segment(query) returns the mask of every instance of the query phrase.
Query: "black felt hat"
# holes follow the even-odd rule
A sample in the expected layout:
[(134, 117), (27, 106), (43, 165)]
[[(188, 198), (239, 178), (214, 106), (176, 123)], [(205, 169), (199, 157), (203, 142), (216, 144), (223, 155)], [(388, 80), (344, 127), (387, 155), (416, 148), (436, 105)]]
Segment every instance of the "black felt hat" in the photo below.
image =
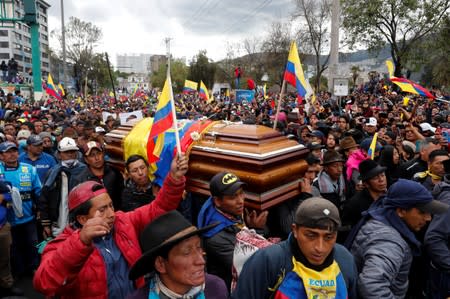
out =
[(140, 237), (140, 244), (143, 254), (130, 269), (129, 276), (132, 281), (146, 274), (154, 271), (154, 263), (157, 256), (161, 254), (161, 252), (169, 250), (178, 243), (195, 235), (199, 235), (204, 232), (216, 226), (218, 222), (200, 229), (196, 228), (177, 211), (171, 211), (155, 219), (146, 226)]
[(388, 168), (380, 166), (377, 162), (376, 162), (370, 159), (368, 159), (363, 161), (359, 164), (360, 180), (365, 181), (370, 179), (385, 171)]

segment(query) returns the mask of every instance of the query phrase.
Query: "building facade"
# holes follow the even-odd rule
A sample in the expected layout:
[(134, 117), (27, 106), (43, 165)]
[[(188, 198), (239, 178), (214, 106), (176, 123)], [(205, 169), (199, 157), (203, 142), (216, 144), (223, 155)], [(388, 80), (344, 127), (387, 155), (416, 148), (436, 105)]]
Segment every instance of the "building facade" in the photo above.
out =
[[(18, 22), (14, 24), (9, 22), (0, 23), (0, 64), (2, 60), (8, 63), (9, 59), (14, 58), (18, 64), (18, 74), (22, 76), (26, 82), (32, 82), (32, 56), (30, 27), (24, 23)], [(41, 58), (41, 63), (42, 77), (46, 77), (50, 69), (49, 52), (48, 54), (49, 44), (48, 19), (48, 10), (50, 6), (48, 3), (42, 0), (37, 0), (36, 2), (39, 26), (39, 35)], [(6, 5), (7, 17), (12, 18), (24, 18), (24, 5), (23, 0), (12, 0), (2, 2)]]
[(116, 56), (117, 68), (120, 72), (129, 73), (149, 74), (151, 71), (150, 64), (150, 60), (151, 54), (126, 54), (120, 55), (120, 54)]

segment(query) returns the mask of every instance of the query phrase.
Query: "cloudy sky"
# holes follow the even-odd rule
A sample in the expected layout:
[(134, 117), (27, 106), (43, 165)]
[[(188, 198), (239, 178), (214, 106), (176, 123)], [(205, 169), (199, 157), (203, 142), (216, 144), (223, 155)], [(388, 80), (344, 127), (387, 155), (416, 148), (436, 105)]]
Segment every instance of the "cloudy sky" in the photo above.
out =
[[(165, 54), (164, 38), (169, 37), (173, 39), (171, 43), (171, 51), (175, 57), (186, 57), (188, 61), (201, 49), (207, 50), (207, 55), (215, 61), (226, 57), (226, 42), (233, 44), (239, 43), (245, 38), (252, 38), (262, 36), (267, 32), (271, 23), (278, 20), (289, 20), (292, 13), (295, 8), (294, 0), (143, 0), (125, 1), (121, 0), (64, 0), (65, 17), (66, 23), (71, 15), (90, 22), (101, 28), (103, 33), (103, 38), (98, 50), (107, 51), (115, 64), (116, 54), (132, 53)], [(47, 0), (51, 7), (49, 11), (49, 31), (61, 28), (61, 21), (60, 0)], [(58, 47), (56, 40), (51, 40), (51, 47)]]

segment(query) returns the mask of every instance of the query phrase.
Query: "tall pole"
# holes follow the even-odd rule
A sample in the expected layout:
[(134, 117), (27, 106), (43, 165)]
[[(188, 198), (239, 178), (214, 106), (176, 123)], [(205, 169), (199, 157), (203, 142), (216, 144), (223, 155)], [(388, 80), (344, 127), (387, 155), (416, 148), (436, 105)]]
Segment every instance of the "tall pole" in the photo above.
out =
[(64, 9), (64, 0), (60, 0), (61, 6), (61, 18), (62, 38), (62, 45), (63, 65), (63, 86), (65, 90), (67, 87), (67, 80), (66, 61), (66, 51), (65, 32), (65, 28)]
[(112, 75), (111, 70), (109, 59), (108, 53), (106, 52), (105, 52), (107, 64), (109, 75), (111, 82), (113, 90), (114, 97), (115, 99), (115, 103), (117, 103), (117, 99), (116, 94), (114, 82)]
[(334, 78), (338, 77), (339, 41), (340, 14), (340, 0), (333, 0), (332, 5), (331, 28), (331, 33), (330, 54), (328, 86), (329, 91), (333, 93), (334, 89)]
[(178, 155), (181, 155), (181, 147), (179, 133), (177, 124), (176, 111), (171, 80), (170, 71), (170, 63), (171, 59), (170, 46), (170, 42), (171, 38), (165, 38), (166, 47), (167, 51), (167, 82), (169, 86), (169, 92), (170, 100), (172, 108), (171, 110), (173, 119), (173, 128), (175, 132), (177, 151)]

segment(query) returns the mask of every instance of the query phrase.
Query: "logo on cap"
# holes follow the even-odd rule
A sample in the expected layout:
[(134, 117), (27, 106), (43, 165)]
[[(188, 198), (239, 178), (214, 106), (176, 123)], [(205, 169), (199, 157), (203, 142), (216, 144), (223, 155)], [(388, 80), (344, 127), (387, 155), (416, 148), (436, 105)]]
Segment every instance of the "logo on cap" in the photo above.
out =
[(330, 213), (331, 212), (327, 209), (324, 209), (323, 212), (327, 217)]
[(222, 182), (224, 185), (228, 185), (233, 183), (237, 181), (238, 179), (235, 175), (231, 173), (228, 173), (224, 175), (222, 179)]

